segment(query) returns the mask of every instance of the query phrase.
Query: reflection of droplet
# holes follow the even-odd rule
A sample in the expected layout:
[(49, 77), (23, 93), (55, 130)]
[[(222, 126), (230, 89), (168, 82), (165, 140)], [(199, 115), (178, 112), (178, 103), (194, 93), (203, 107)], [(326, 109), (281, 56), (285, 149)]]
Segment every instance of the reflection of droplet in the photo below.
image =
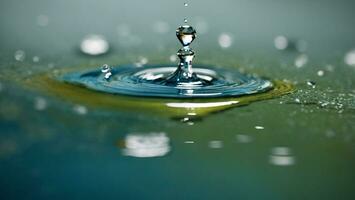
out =
[(218, 149), (223, 147), (223, 142), (218, 140), (212, 140), (214, 141), (210, 141), (208, 145), (209, 147), (214, 149)]
[(308, 60), (308, 56), (304, 54), (302, 54), (297, 57), (296, 58), (294, 62), (294, 65), (298, 68), (300, 68), (307, 64)]
[(75, 105), (73, 108), (74, 112), (80, 115), (84, 115), (88, 113), (86, 112), (88, 112), (86, 107), (82, 105)]
[(295, 159), (294, 157), (289, 154), (291, 154), (291, 150), (287, 147), (275, 147), (271, 149), (271, 154), (269, 157), (269, 162), (274, 165), (281, 166), (287, 166), (294, 165), (295, 163)]
[(263, 130), (265, 128), (262, 126), (255, 126), (255, 129), (259, 130)]
[(25, 59), (25, 55), (26, 56), (24, 51), (22, 50), (17, 50), (14, 55), (15, 60), (19, 61), (23, 61)]
[(43, 27), (47, 26), (49, 24), (49, 20), (48, 16), (44, 15), (40, 15), (38, 16), (37, 17), (37, 25)]
[(109, 44), (105, 38), (103, 36), (99, 35), (88, 35), (84, 37), (84, 38), (81, 42), (80, 48), (83, 53), (94, 56), (101, 55), (107, 53), (109, 49)]
[(275, 37), (274, 41), (274, 45), (276, 49), (281, 50), (285, 50), (288, 46), (288, 39), (284, 36), (280, 35), (276, 37)]
[(223, 33), (219, 36), (218, 41), (218, 42), (221, 48), (228, 48), (232, 45), (233, 41), (232, 37), (231, 35), (226, 33)]
[(345, 55), (344, 60), (345, 63), (350, 66), (355, 67), (355, 49), (354, 49), (350, 51)]
[(34, 106), (36, 110), (41, 111), (46, 109), (47, 107), (47, 103), (46, 99), (45, 99), (42, 97), (38, 97), (36, 98), (35, 99)]
[(136, 133), (128, 134), (125, 139), (125, 147), (122, 151), (123, 155), (137, 157), (158, 157), (166, 155), (170, 150), (171, 149), (169, 143), (170, 140), (165, 133), (161, 132), (162, 133), (152, 133), (144, 134)]
[(237, 134), (239, 135), (236, 135), (236, 139), (238, 143), (248, 143), (252, 141), (252, 137), (248, 135)]

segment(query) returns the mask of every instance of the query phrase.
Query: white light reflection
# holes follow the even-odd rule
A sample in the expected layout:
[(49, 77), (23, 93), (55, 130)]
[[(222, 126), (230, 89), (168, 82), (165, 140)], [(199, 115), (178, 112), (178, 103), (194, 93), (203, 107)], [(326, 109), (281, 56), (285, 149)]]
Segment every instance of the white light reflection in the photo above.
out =
[(105, 37), (100, 35), (96, 35), (92, 34), (93, 35), (88, 35), (84, 37), (84, 38), (81, 42), (80, 48), (83, 53), (94, 56), (101, 55), (107, 53), (109, 49), (109, 44), (105, 38)]
[(240, 102), (238, 101), (228, 101), (226, 102), (217, 102), (199, 103), (169, 103), (165, 104), (169, 107), (178, 108), (204, 108), (213, 107), (226, 106), (236, 104)]
[(344, 60), (344, 62), (348, 65), (354, 67), (355, 67), (355, 49), (350, 51), (345, 55)]
[(227, 33), (222, 33), (218, 38), (218, 42), (221, 48), (228, 48), (232, 45), (233, 41), (233, 39), (231, 35)]
[(155, 133), (143, 134), (135, 133), (127, 135), (125, 139), (125, 147), (122, 151), (123, 155), (142, 158), (145, 157), (160, 157), (166, 155), (171, 149), (171, 148), (169, 144), (169, 140), (170, 140), (165, 133), (161, 132), (162, 133)]
[(291, 154), (291, 150), (287, 147), (275, 147), (271, 149), (271, 154), (269, 157), (269, 162), (274, 165), (281, 166), (290, 166), (295, 164), (295, 159), (294, 157), (289, 154)]

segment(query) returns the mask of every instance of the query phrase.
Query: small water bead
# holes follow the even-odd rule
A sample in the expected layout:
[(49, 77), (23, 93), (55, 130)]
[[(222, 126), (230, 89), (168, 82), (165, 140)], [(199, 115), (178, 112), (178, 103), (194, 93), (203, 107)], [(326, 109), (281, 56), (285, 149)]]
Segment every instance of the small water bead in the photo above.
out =
[(325, 75), (323, 74), (325, 74), (323, 70), (319, 70), (318, 72), (317, 70), (317, 75), (321, 77)]
[(230, 47), (232, 45), (233, 41), (233, 39), (231, 35), (227, 33), (222, 33), (218, 38), (218, 42), (221, 48), (225, 49)]
[(105, 38), (104, 36), (92, 34), (84, 37), (84, 38), (81, 42), (80, 49), (83, 53), (88, 55), (95, 56), (101, 55), (107, 53), (109, 49), (109, 44)]
[(26, 56), (25, 52), (22, 50), (18, 50), (14, 53), (14, 57), (16, 61), (22, 61), (20, 62), (24, 61), (24, 60)]
[(184, 6), (187, 7), (188, 5), (187, 1), (186, 3), (185, 1)]
[(312, 87), (314, 89), (316, 86), (316, 82), (312, 81), (308, 81), (306, 82), (308, 86)]
[(184, 26), (180, 26), (176, 31), (176, 35), (179, 40), (184, 47), (190, 45), (196, 37), (196, 32), (194, 28), (188, 25), (182, 25)]

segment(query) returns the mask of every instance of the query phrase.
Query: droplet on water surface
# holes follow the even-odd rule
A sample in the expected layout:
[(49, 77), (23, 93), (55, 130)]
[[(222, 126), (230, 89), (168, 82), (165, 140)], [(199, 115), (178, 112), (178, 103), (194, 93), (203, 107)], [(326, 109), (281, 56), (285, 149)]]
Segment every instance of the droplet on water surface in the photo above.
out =
[(105, 38), (104, 36), (92, 34), (93, 35), (89, 35), (85, 36), (81, 42), (80, 46), (80, 50), (85, 54), (89, 55), (94, 56), (102, 55), (108, 52), (109, 48), (109, 44)]

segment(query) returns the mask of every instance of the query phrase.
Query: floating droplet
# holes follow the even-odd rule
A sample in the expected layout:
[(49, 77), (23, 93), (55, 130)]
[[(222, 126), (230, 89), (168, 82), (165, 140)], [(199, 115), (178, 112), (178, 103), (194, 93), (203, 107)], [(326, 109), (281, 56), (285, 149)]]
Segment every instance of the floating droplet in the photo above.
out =
[(37, 25), (43, 27), (47, 26), (49, 24), (49, 20), (48, 16), (44, 15), (40, 15), (38, 16), (37, 17)]
[(188, 5), (187, 1), (186, 3), (185, 1), (184, 6), (187, 7)]
[(313, 81), (307, 81), (307, 85), (313, 88), (317, 87), (316, 86), (316, 83)]
[(183, 46), (187, 46), (191, 44), (195, 38), (196, 36), (196, 32), (194, 28), (188, 25), (182, 25), (184, 26), (180, 26), (176, 31), (176, 35), (179, 40)]
[(82, 105), (75, 105), (73, 108), (74, 112), (80, 115), (86, 115), (88, 111), (86, 107)]
[(111, 69), (112, 70), (110, 66), (106, 64), (105, 64), (101, 67), (101, 71), (104, 75), (104, 77), (107, 81), (112, 75)]
[(170, 140), (165, 133), (161, 132), (163, 133), (148, 133), (143, 134), (137, 133), (128, 134), (125, 139), (125, 147), (122, 151), (123, 155), (143, 158), (144, 157), (160, 157), (165, 155), (169, 152), (171, 148), (169, 142)]
[(284, 50), (287, 49), (288, 45), (288, 43), (289, 43), (287, 38), (284, 36), (280, 35), (276, 37), (275, 37), (274, 41), (274, 45), (276, 49), (280, 50)]
[(230, 34), (226, 33), (222, 33), (218, 38), (218, 42), (221, 48), (228, 48), (232, 45), (233, 41), (232, 36)]
[(318, 72), (317, 70), (317, 75), (321, 77), (321, 76), (325, 76), (323, 75), (325, 74), (323, 70), (319, 70)]
[(294, 65), (298, 68), (300, 68), (307, 64), (308, 60), (308, 56), (306, 54), (302, 54), (297, 57), (296, 58), (294, 62)]
[(24, 51), (22, 50), (17, 50), (14, 55), (15, 60), (20, 61), (24, 61), (26, 55)]
[(107, 53), (109, 49), (109, 44), (105, 38), (106, 37), (104, 37), (100, 35), (87, 35), (89, 36), (85, 36), (83, 40), (81, 42), (80, 48), (83, 53), (94, 56), (101, 55)]
[(34, 104), (34, 108), (39, 111), (45, 110), (47, 107), (47, 103), (46, 99), (45, 99), (42, 97), (38, 97), (36, 98), (35, 99)]
[(32, 61), (36, 63), (40, 61), (40, 57), (38, 56), (34, 56), (32, 59)]
[(213, 140), (215, 141), (210, 141), (208, 146), (211, 148), (216, 149), (222, 148), (223, 146), (223, 142), (218, 140)]
[(355, 67), (355, 49), (354, 49), (350, 51), (345, 55), (344, 62), (348, 65), (354, 67)]

